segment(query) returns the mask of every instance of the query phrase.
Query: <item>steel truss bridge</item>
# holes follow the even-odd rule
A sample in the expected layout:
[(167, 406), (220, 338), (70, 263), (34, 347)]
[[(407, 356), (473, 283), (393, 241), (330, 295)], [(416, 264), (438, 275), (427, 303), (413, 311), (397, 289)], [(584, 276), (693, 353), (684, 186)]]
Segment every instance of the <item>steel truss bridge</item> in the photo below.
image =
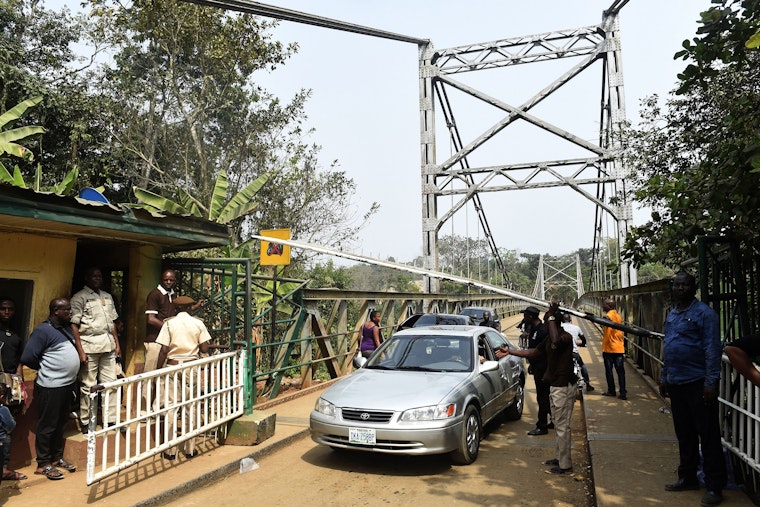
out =
[[(439, 235), (444, 225), (469, 205), (474, 208), (480, 228), (505, 283), (509, 286), (509, 278), (492, 232), (481, 195), (487, 193), (567, 187), (595, 205), (592, 275), (586, 285), (593, 290), (636, 285), (636, 270), (620, 259), (619, 251), (631, 226), (632, 208), (620, 155), (620, 133), (626, 119), (618, 17), (627, 0), (615, 0), (602, 14), (602, 23), (578, 28), (516, 37), (437, 50), (431, 41), (247, 0), (189, 0), (198, 4), (414, 44), (418, 47), (419, 74), (423, 266), (438, 271)], [(580, 127), (564, 128), (541, 116), (537, 107), (594, 67), (601, 61), (600, 97), (587, 112), (599, 127), (594, 140), (589, 140)], [(561, 67), (553, 81), (537, 89), (527, 100), (515, 104), (468, 84), (464, 75), (476, 72), (507, 71), (526, 64), (555, 64), (559, 61), (569, 61), (571, 66)], [(511, 161), (506, 150), (497, 151), (494, 161), (484, 164), (480, 155), (526, 124), (536, 139), (519, 143), (535, 147), (528, 160)], [(467, 137), (457, 122), (458, 109), (468, 99), (495, 110), (498, 120), (471, 130)], [(564, 145), (555, 153), (547, 153), (546, 133)], [(425, 278), (425, 292), (438, 293), (438, 279)], [(579, 97), (564, 100), (586, 100), (594, 93), (581, 86)], [(448, 143), (452, 152), (444, 158), (438, 147)], [(610, 218), (614, 225), (604, 232)]]

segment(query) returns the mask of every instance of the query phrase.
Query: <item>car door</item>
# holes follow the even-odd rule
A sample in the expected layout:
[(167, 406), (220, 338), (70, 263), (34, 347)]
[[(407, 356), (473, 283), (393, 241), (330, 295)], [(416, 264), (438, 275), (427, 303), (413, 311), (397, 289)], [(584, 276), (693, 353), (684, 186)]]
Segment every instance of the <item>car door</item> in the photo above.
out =
[[(502, 384), (502, 391), (500, 399), (504, 406), (512, 402), (520, 381), (520, 366), (521, 359), (515, 356), (510, 355), (499, 359)], [(492, 330), (486, 331), (486, 338), (490, 346), (493, 351), (501, 347), (508, 349), (512, 349), (515, 347), (500, 333)]]
[[(483, 409), (483, 418), (484, 422), (490, 420), (502, 410), (506, 406), (504, 369), (500, 360), (498, 369), (480, 373), (478, 377), (479, 381), (478, 389)], [(491, 343), (488, 339), (486, 333), (482, 333), (477, 336), (478, 350), (478, 356), (482, 356), (485, 361), (497, 361)]]

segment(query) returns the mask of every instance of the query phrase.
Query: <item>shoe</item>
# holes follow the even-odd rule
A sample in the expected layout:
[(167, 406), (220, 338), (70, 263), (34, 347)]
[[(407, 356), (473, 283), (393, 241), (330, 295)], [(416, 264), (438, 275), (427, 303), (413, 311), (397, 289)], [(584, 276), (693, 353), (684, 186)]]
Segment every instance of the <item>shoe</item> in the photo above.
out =
[(548, 431), (549, 430), (537, 427), (532, 430), (527, 433), (527, 434), (531, 436), (544, 435), (548, 434)]
[(197, 456), (198, 455), (197, 452), (194, 451), (193, 453), (183, 453), (186, 459), (191, 459)]
[(559, 466), (559, 462), (558, 459), (551, 459), (544, 461), (544, 463), (543, 464), (547, 466), (553, 466), (557, 467)]
[(698, 490), (700, 487), (698, 482), (696, 479), (692, 480), (688, 480), (680, 478), (674, 483), (666, 484), (664, 490), (674, 492), (690, 490)]
[(556, 475), (567, 475), (572, 474), (573, 470), (571, 466), (571, 468), (567, 468), (563, 469), (558, 466), (545, 471), (547, 474)]
[(703, 496), (701, 500), (701, 507), (710, 507), (718, 505), (723, 501), (723, 494), (719, 491), (707, 491)]
[(555, 426), (553, 422), (549, 422), (548, 426), (547, 424), (547, 429), (554, 429), (555, 427)]
[(87, 435), (89, 431), (89, 427), (86, 425), (82, 425), (81, 428), (81, 432), (83, 435)]
[(627, 398), (626, 394), (621, 394), (617, 397), (621, 400), (627, 400)]
[[(120, 428), (119, 426), (119, 431), (123, 434), (125, 434), (127, 432), (127, 428), (125, 426), (121, 426)], [(109, 423), (108, 428), (113, 428), (115, 425), (115, 423)]]
[(42, 475), (46, 477), (50, 480), (60, 480), (64, 478), (64, 476), (62, 472), (53, 466), (49, 464), (42, 468), (38, 469), (33, 473), (36, 475)]
[(587, 384), (586, 389), (587, 392), (590, 392), (595, 390), (596, 389), (592, 386)]
[(612, 392), (605, 392), (601, 394), (603, 395), (602, 396), (616, 397), (616, 393)]
[(71, 473), (75, 472), (77, 469), (76, 465), (73, 464), (68, 462), (61, 458), (61, 459), (58, 460), (52, 463), (53, 466), (63, 469)]
[(169, 454), (166, 452), (163, 453), (163, 458), (171, 461), (176, 459), (176, 455), (170, 454)]

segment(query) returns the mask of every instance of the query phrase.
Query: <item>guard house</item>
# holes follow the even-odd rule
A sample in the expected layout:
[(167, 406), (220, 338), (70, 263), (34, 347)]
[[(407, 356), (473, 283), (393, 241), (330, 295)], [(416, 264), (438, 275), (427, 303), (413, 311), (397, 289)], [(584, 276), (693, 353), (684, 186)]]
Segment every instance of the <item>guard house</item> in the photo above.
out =
[[(84, 271), (91, 266), (101, 267), (104, 277), (104, 288), (115, 297), (123, 327), (120, 340), (126, 375), (142, 372), (144, 360), (142, 344), (145, 332), (145, 301), (147, 294), (159, 283), (163, 254), (227, 245), (229, 234), (225, 225), (198, 218), (172, 215), (156, 216), (144, 210), (109, 204), (102, 196), (96, 201), (75, 197), (66, 197), (0, 184), (0, 296), (12, 298), (17, 304), (13, 327), (25, 340), (34, 327), (48, 317), (50, 300), (56, 297), (69, 297), (83, 286)], [(12, 462), (28, 461), (33, 454), (33, 435), (28, 433), (37, 410), (20, 417), (13, 441), (21, 443), (21, 432), (29, 436), (31, 449), (22, 450), (14, 442)], [(35, 373), (24, 369), (29, 393)]]

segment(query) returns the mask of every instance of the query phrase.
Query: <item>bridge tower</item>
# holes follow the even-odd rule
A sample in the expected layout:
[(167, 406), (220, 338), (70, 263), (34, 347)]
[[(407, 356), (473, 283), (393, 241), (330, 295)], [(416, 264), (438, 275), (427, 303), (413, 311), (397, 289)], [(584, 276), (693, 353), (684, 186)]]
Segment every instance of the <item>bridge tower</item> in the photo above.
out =
[[(626, 119), (618, 13), (628, 0), (615, 0), (597, 25), (436, 50), (431, 42), (419, 44), (419, 63), (423, 252), (424, 267), (438, 269), (438, 232), (459, 210), (472, 203), (497, 263), (503, 269), (480, 197), (483, 193), (568, 187), (596, 205), (593, 251), (601, 251), (609, 244), (603, 236), (603, 224), (611, 218), (615, 230), (611, 233), (617, 260), (629, 229), (632, 213), (629, 191), (626, 187), (626, 171), (622, 164), (620, 131)], [(598, 122), (598, 137), (592, 141), (579, 132), (573, 132), (539, 116), (540, 104), (597, 63), (601, 62), (601, 95), (593, 122)], [(514, 68), (521, 65), (551, 62), (575, 58), (575, 63), (525, 101), (515, 105), (471, 85), (466, 79), (468, 73)], [(578, 155), (513, 162), (498, 161), (494, 164), (476, 165), (474, 161), (487, 142), (518, 124), (529, 125), (543, 136), (548, 132)], [(493, 108), (499, 118), (470, 139), (464, 139), (449, 98), (450, 93), (458, 93)], [(621, 261), (616, 276), (600, 276), (593, 280), (615, 280), (614, 285), (625, 287), (636, 283), (635, 269)], [(441, 162), (436, 159), (437, 123), (445, 126), (453, 153)], [(438, 280), (426, 279), (425, 291), (438, 292)], [(599, 254), (594, 259), (605, 271), (610, 263)], [(445, 210), (443, 197), (449, 197), (452, 203)], [(540, 148), (544, 138), (537, 138), (534, 144)], [(591, 91), (584, 87), (581, 91), (586, 98)]]
[(584, 287), (580, 257), (577, 253), (571, 260), (567, 257), (548, 258), (542, 254), (539, 258), (539, 262), (536, 280), (532, 296), (539, 299), (546, 300), (547, 292), (550, 289), (555, 291), (562, 287), (567, 287), (574, 290), (577, 298), (584, 294)]

